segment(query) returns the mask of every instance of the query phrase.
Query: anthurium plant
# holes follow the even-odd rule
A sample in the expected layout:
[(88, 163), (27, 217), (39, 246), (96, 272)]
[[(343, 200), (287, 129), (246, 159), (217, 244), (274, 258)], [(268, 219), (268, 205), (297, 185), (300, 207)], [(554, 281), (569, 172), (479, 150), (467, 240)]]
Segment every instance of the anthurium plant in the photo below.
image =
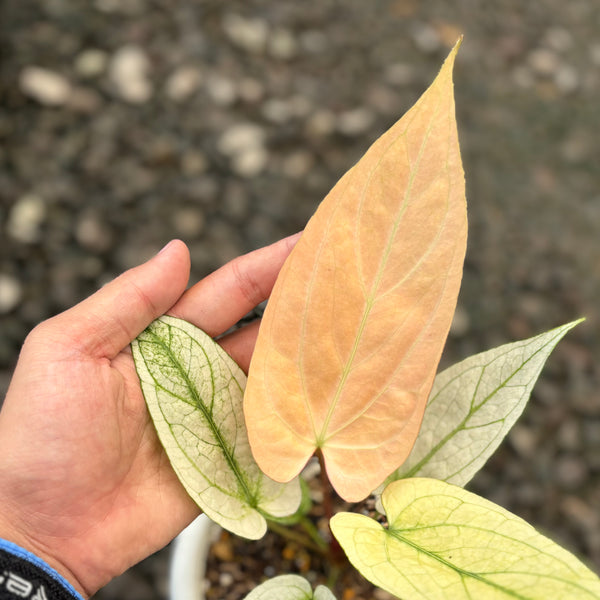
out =
[[(467, 233), (465, 187), (456, 126), (452, 74), (458, 43), (430, 87), (407, 114), (369, 148), (364, 157), (339, 181), (318, 208), (281, 271), (264, 315), (248, 378), (213, 339), (186, 322), (165, 315), (153, 323), (131, 346), (148, 408), (165, 451), (185, 488), (209, 517), (233, 533), (253, 540), (262, 537), (268, 528), (305, 527), (307, 536), (340, 569), (341, 555), (375, 585), (402, 599), (546, 599), (600, 598), (600, 579), (575, 557), (515, 515), (462, 488), (490, 456), (522, 412), (541, 369), (555, 345), (577, 322), (467, 358), (435, 376), (453, 316), (461, 280)], [(332, 600), (334, 592), (320, 585), (314, 592), (309, 583), (297, 575), (283, 574), (257, 586), (246, 600)], [(311, 502), (304, 479), (305, 466), (315, 454), (321, 464), (323, 504), (330, 518), (330, 532), (320, 532), (306, 521)], [(333, 492), (354, 507), (374, 493), (378, 511), (336, 512)]]

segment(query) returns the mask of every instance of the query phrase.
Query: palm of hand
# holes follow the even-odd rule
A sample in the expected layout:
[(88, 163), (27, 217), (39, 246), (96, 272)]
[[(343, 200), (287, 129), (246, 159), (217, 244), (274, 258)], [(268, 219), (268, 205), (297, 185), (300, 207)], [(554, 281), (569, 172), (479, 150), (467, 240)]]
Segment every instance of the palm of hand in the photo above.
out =
[[(0, 516), (0, 538), (7, 530), (12, 540), (42, 557), (87, 594), (91, 594), (117, 574), (169, 542), (199, 511), (178, 481), (162, 449), (148, 415), (128, 345), (153, 319), (168, 311), (199, 326), (212, 336), (220, 335), (269, 294), (277, 274), (296, 239), (288, 239), (235, 260), (184, 292), (189, 270), (189, 260), (183, 243), (125, 274), (84, 302), (37, 327), (26, 341), (0, 417), (0, 504), (9, 510)], [(251, 325), (220, 340), (224, 347), (246, 371), (258, 328)]]
[[(36, 550), (43, 554), (58, 540), (63, 540), (61, 560), (68, 566), (84, 555), (103, 583), (123, 570), (123, 550), (131, 549), (125, 564), (130, 564), (140, 553), (149, 554), (166, 538), (172, 537), (198, 512), (180, 487), (159, 444), (147, 414), (131, 356), (123, 351), (111, 361), (78, 356), (45, 364), (44, 396), (33, 396), (26, 415), (26, 431), (14, 446), (20, 449), (12, 458), (19, 467), (18, 480), (19, 495), (27, 498), (27, 511), (23, 516), (22, 529), (32, 529), (35, 533)], [(34, 393), (37, 382), (33, 381), (31, 386)], [(112, 556), (115, 563), (106, 560)]]

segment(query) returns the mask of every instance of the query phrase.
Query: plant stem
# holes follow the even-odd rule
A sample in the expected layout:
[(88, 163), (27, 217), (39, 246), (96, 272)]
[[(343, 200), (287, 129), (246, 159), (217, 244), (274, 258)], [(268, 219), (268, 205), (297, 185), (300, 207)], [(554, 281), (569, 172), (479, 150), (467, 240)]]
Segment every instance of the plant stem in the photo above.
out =
[(321, 538), (320, 543), (317, 543), (312, 539), (312, 535), (309, 537), (293, 529), (272, 521), (268, 521), (268, 526), (272, 531), (284, 538), (297, 543), (303, 547), (321, 554), (327, 554), (327, 547)]
[(333, 516), (333, 508), (332, 491), (331, 486), (327, 477), (323, 455), (320, 449), (317, 452), (319, 462), (320, 470), (321, 489), (323, 496), (323, 500), (322, 502), (325, 516), (329, 522)]
[(299, 523), (306, 532), (315, 543), (320, 547), (322, 551), (326, 552), (328, 549), (328, 545), (327, 543), (320, 534), (317, 528), (309, 518), (303, 517)]
[[(327, 477), (323, 455), (320, 449), (317, 452), (320, 468), (321, 487), (323, 496), (323, 504), (324, 514), (329, 524), (334, 514), (333, 505), (333, 492), (332, 487)], [(330, 528), (329, 553), (332, 563), (336, 568), (346, 562), (346, 557), (344, 552), (339, 543), (333, 534)]]

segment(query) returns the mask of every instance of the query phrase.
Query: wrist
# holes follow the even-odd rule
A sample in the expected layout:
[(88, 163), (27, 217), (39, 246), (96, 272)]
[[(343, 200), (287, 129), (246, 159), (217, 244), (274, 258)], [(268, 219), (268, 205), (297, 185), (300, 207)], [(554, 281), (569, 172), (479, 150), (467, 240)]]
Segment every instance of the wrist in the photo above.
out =
[(65, 588), (76, 598), (89, 598), (88, 594), (75, 575), (52, 550), (50, 550), (30, 536), (20, 531), (17, 527), (7, 524), (0, 514), (0, 551), (5, 551), (30, 562), (42, 570)]

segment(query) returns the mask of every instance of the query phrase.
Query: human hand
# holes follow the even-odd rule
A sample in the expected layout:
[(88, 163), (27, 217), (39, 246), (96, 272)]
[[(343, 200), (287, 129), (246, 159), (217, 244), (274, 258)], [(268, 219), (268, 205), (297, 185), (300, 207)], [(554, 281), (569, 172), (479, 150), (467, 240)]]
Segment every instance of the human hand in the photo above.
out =
[[(198, 515), (199, 510), (176, 478), (148, 416), (128, 344), (153, 320), (166, 312), (190, 322), (216, 338), (269, 295), (280, 268), (297, 239), (297, 235), (234, 260), (184, 292), (189, 276), (189, 255), (184, 243), (175, 240), (147, 263), (131, 269), (76, 306), (38, 325), (26, 339), (0, 415), (0, 536), (38, 555), (71, 582), (78, 591), (88, 596), (134, 564), (164, 546)], [(222, 338), (219, 343), (247, 372), (259, 325), (253, 323)]]

